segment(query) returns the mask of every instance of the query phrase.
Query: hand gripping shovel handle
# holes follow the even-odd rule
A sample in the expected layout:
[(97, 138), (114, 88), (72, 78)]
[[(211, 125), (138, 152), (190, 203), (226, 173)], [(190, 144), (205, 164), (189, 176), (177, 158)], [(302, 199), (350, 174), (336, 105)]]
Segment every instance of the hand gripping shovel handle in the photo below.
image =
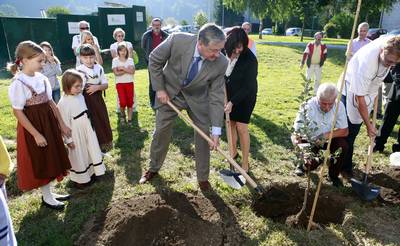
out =
[[(236, 169), (248, 182), (258, 193), (262, 193), (261, 189), (249, 175), (242, 169), (240, 165), (236, 163), (230, 155), (226, 153), (219, 147), (217, 147), (217, 151), (228, 160), (229, 163), (233, 165)], [(171, 102), (167, 100), (167, 104), (179, 115), (179, 117), (192, 127), (199, 135), (211, 144), (213, 144), (213, 140), (199, 128), (185, 115)]]

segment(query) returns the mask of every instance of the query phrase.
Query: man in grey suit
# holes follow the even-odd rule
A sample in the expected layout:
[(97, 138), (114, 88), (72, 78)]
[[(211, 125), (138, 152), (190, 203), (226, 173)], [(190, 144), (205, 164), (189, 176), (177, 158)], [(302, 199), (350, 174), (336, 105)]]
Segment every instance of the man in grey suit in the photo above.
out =
[(209, 174), (210, 148), (215, 149), (219, 144), (219, 138), (223, 121), (224, 107), (224, 75), (229, 61), (221, 53), (225, 43), (225, 36), (222, 30), (214, 24), (206, 24), (201, 28), (197, 37), (191, 34), (179, 33), (171, 35), (150, 54), (149, 61), (149, 69), (153, 88), (156, 92), (156, 125), (150, 151), (150, 168), (140, 179), (139, 183), (144, 183), (156, 176), (166, 157), (172, 133), (172, 124), (178, 114), (166, 104), (169, 100), (181, 110), (185, 109), (194, 123), (207, 134), (212, 128), (211, 135), (213, 143), (210, 147), (208, 142), (195, 132), (195, 158), (197, 177), (201, 190), (207, 190), (211, 187), (208, 181)]

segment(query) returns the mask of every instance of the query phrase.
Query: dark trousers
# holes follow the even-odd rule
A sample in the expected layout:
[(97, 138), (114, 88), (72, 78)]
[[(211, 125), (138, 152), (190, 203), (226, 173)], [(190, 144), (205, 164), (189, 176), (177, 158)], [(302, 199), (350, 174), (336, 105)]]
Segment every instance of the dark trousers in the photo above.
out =
[(154, 110), (155, 101), (156, 91), (153, 90), (151, 82), (150, 71), (149, 74), (149, 93), (150, 105)]
[[(375, 142), (376, 142), (376, 146), (379, 148), (383, 148), (395, 125), (400, 114), (400, 102), (398, 101), (389, 101), (386, 105), (383, 120), (383, 125), (379, 128), (379, 132)], [(400, 137), (398, 134), (397, 141), (399, 144), (400, 142)]]
[[(348, 149), (347, 154), (344, 160), (343, 169), (343, 171), (348, 172), (346, 173), (352, 174), (353, 167), (353, 163), (352, 159), (354, 150), (354, 143), (359, 132), (362, 124), (355, 124), (351, 123), (349, 119), (347, 117), (348, 121), (348, 129), (349, 133), (347, 137)], [(342, 103), (346, 106), (346, 96), (342, 95), (341, 99)]]
[[(333, 154), (340, 148), (341, 148), (341, 152), (339, 156), (336, 158), (336, 162), (333, 162), (333, 160), (328, 160), (329, 168), (329, 178), (334, 179), (338, 178), (344, 164), (346, 156), (348, 152), (348, 145), (347, 141), (345, 137), (339, 137), (337, 138), (333, 138), (331, 143), (330, 150), (331, 154)], [(323, 163), (323, 158), (321, 158), (317, 160), (315, 159), (311, 160), (310, 170), (311, 169), (312, 170), (316, 169), (319, 165)], [(315, 148), (311, 150), (315, 153), (318, 153), (320, 150), (320, 148)], [(327, 148), (327, 144), (325, 144), (322, 149), (326, 149)]]

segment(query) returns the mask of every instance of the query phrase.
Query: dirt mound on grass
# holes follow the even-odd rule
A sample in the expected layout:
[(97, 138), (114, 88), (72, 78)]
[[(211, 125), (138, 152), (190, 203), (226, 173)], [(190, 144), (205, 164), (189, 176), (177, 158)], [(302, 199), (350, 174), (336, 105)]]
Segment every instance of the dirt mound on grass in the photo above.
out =
[(198, 245), (240, 245), (243, 239), (240, 227), (237, 223), (230, 207), (225, 206), (221, 203), (214, 203), (206, 198), (189, 194), (171, 192), (163, 195), (155, 194), (147, 195), (132, 199), (114, 203), (111, 208), (106, 211), (100, 216), (88, 221), (81, 236), (75, 244), (80, 245)]
[(400, 169), (391, 168), (387, 168), (382, 172), (371, 175), (368, 180), (371, 184), (377, 185), (381, 187), (380, 195), (379, 197), (382, 202), (386, 204), (392, 205), (396, 205), (400, 204)]
[[(261, 197), (253, 202), (252, 206), (254, 211), (259, 215), (270, 218), (277, 222), (293, 225), (294, 216), (299, 212), (303, 204), (305, 187), (301, 187), (299, 183), (290, 183), (292, 184), (280, 185), (274, 185)], [(331, 223), (342, 224), (344, 219), (345, 211), (345, 204), (349, 202), (349, 198), (344, 196), (337, 191), (329, 191), (329, 188), (322, 187), (319, 198), (313, 221), (321, 225), (327, 225)], [(315, 193), (315, 189), (312, 189), (312, 193), (309, 193), (306, 211), (299, 222), (296, 226), (306, 229)]]

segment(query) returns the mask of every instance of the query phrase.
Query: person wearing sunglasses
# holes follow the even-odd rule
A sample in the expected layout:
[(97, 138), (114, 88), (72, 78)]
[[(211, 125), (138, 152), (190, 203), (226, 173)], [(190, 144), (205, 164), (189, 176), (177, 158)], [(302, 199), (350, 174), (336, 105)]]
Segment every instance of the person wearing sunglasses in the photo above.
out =
[(391, 67), (400, 61), (400, 35), (393, 37), (383, 37), (373, 41), (362, 48), (351, 58), (345, 77), (345, 87), (342, 93), (342, 102), (345, 104), (348, 118), (349, 133), (347, 139), (349, 146), (349, 150), (344, 165), (342, 174), (349, 178), (353, 176), (353, 165), (352, 161), (355, 140), (360, 130), (362, 123), (365, 123), (369, 138), (375, 138), (377, 131), (370, 120), (369, 116), (374, 106), (375, 97), (378, 96), (379, 87), (382, 83), (389, 72)]
[[(78, 66), (80, 65), (78, 48), (80, 47), (81, 43), (81, 38), (82, 32), (86, 31), (90, 31), (90, 25), (87, 21), (83, 20), (81, 21), (80, 21), (78, 25), (79, 27), (79, 34), (73, 36), (72, 43), (72, 47), (71, 47), (76, 57), (76, 66)], [(93, 36), (93, 40), (95, 45), (100, 48), (100, 46), (97, 37)]]

